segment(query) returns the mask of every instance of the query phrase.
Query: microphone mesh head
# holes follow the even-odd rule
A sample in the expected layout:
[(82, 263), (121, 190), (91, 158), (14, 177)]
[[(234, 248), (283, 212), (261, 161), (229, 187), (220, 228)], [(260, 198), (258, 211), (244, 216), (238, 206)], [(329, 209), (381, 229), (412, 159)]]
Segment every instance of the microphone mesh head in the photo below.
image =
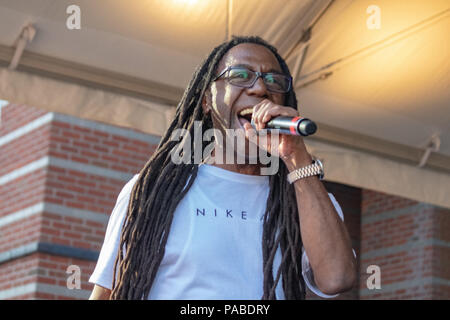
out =
[(306, 136), (314, 134), (316, 132), (317, 128), (316, 124), (312, 121), (308, 119), (302, 119), (304, 120), (300, 122), (298, 128), (299, 131), (302, 136)]
[(315, 133), (317, 129), (317, 127), (315, 123), (311, 121), (308, 121), (305, 127), (305, 132), (309, 135), (311, 135)]

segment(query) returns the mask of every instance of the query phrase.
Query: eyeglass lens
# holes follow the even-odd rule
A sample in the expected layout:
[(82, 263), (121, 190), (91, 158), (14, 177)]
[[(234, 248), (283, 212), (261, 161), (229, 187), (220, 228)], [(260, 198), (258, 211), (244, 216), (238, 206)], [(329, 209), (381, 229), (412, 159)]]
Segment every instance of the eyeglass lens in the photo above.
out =
[[(243, 68), (232, 68), (226, 73), (227, 79), (230, 83), (238, 86), (249, 87), (253, 86), (256, 80), (257, 74), (250, 70)], [(272, 73), (263, 73), (262, 76), (264, 82), (268, 90), (279, 92), (288, 92), (290, 84), (290, 78), (282, 74)]]

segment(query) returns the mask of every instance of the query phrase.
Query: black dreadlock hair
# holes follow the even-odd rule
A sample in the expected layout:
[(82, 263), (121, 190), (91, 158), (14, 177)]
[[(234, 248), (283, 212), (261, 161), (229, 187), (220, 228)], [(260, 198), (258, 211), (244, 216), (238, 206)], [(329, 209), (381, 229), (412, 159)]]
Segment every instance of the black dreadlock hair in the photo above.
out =
[[(117, 257), (114, 266), (113, 288), (110, 299), (146, 299), (149, 293), (163, 257), (175, 210), (180, 201), (190, 189), (198, 173), (198, 164), (194, 164), (192, 151), (190, 163), (174, 164), (171, 160), (171, 151), (178, 142), (170, 139), (175, 129), (186, 129), (193, 137), (194, 121), (202, 121), (202, 125), (205, 130), (212, 128), (213, 124), (210, 115), (204, 115), (202, 107), (202, 99), (211, 82), (216, 75), (216, 69), (223, 56), (233, 47), (242, 43), (254, 43), (268, 48), (276, 57), (284, 73), (290, 74), (288, 67), (275, 48), (259, 37), (234, 37), (229, 41), (225, 42), (215, 48), (195, 72), (177, 107), (175, 118), (161, 140), (155, 152), (140, 172), (139, 177), (133, 188), (121, 235)], [(281, 275), (285, 299), (305, 299), (305, 286), (301, 271), (301, 253), (302, 243), (294, 188), (287, 181), (286, 177), (288, 170), (281, 161), (278, 173), (269, 177), (270, 190), (263, 221), (263, 236), (262, 241), (264, 278), (262, 299), (276, 299), (275, 291)], [(285, 105), (297, 109), (297, 101), (293, 88), (286, 94)], [(274, 280), (273, 273), (273, 263), (277, 247), (281, 248), (282, 258)]]

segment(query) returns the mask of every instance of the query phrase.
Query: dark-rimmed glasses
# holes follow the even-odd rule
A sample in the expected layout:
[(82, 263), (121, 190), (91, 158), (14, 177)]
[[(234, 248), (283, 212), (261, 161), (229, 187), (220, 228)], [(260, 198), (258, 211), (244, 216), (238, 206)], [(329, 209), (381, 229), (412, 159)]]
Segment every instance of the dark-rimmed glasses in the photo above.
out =
[(290, 90), (292, 82), (292, 78), (289, 76), (281, 73), (273, 72), (259, 72), (250, 70), (244, 67), (231, 67), (233, 66), (227, 68), (214, 79), (214, 81), (223, 78), (228, 82), (233, 85), (241, 87), (249, 88), (253, 86), (256, 82), (260, 76), (263, 80), (267, 89), (272, 92), (281, 93), (286, 93)]

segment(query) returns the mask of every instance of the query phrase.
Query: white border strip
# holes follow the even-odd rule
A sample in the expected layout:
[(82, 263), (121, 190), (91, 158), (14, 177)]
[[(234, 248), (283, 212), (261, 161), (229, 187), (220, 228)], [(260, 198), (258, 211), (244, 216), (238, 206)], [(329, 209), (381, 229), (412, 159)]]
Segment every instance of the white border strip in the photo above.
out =
[(403, 289), (407, 290), (417, 286), (421, 287), (425, 285), (439, 285), (450, 286), (450, 281), (442, 278), (436, 277), (431, 276), (431, 277), (420, 278), (416, 278), (397, 282), (393, 282), (385, 285), (384, 286), (381, 278), (381, 289), (372, 289), (364, 288), (359, 291), (361, 297), (368, 298), (372, 295), (377, 294), (385, 294), (390, 293), (397, 290)]
[(32, 217), (32, 216), (43, 213), (49, 213), (56, 214), (62, 217), (70, 217), (82, 219), (106, 224), (109, 219), (109, 215), (107, 214), (74, 208), (55, 204), (51, 203), (40, 202), (24, 209), (9, 214), (0, 218), (0, 228), (20, 220)]
[(7, 262), (18, 257), (22, 257), (31, 253), (37, 252), (39, 244), (38, 242), (32, 242), (9, 250), (4, 252), (0, 253), (0, 262), (2, 263)]
[[(79, 299), (88, 299), (91, 293), (90, 291), (81, 289), (69, 289), (65, 287), (55, 285), (51, 285), (47, 284), (37, 283), (37, 292), (58, 295), (67, 297), (71, 297)], [(82, 282), (81, 281), (81, 286), (86, 286), (86, 284)]]
[(128, 173), (92, 165), (85, 164), (74, 161), (66, 160), (54, 157), (44, 156), (44, 157), (29, 163), (20, 168), (15, 170), (0, 177), (0, 185), (4, 185), (20, 177), (28, 174), (39, 169), (45, 168), (49, 166), (53, 166), (64, 169), (73, 170), (114, 179), (124, 181), (128, 181), (135, 175)]
[(40, 159), (37, 160), (27, 164), (20, 168), (12, 171), (0, 177), (0, 186), (8, 183), (18, 178), (28, 174), (35, 171), (39, 169), (48, 167), (48, 166), (50, 162), (50, 157), (45, 156)]
[(138, 140), (151, 144), (158, 145), (160, 141), (160, 137), (154, 135), (138, 132), (131, 129), (122, 128), (89, 120), (82, 119), (62, 114), (50, 112), (38, 118), (33, 120), (28, 123), (1, 137), (0, 138), (0, 147), (24, 135), (29, 133), (38, 128), (53, 121), (57, 121), (93, 130), (96, 130), (115, 135), (131, 139)]
[(63, 217), (71, 217), (93, 221), (106, 224), (110, 218), (108, 214), (101, 213), (69, 207), (50, 203), (44, 203), (44, 213), (51, 213), (56, 214)]
[(44, 212), (45, 208), (45, 203), (41, 202), (26, 208), (7, 215), (5, 216), (0, 218), (0, 228), (1, 228), (6, 225), (10, 224), (23, 219), (30, 218), (30, 217), (40, 213)]
[(66, 160), (54, 157), (49, 157), (49, 166), (55, 166), (61, 168), (70, 170), (74, 170), (89, 174), (96, 175), (119, 180), (128, 181), (135, 175), (123, 172), (92, 165), (84, 164), (76, 161)]
[(26, 134), (46, 124), (51, 122), (54, 118), (54, 113), (48, 113), (28, 123), (1, 137), (0, 138), (0, 147)]
[(436, 206), (432, 204), (421, 202), (406, 206), (402, 208), (398, 209), (394, 209), (386, 211), (379, 213), (372, 213), (368, 215), (362, 214), (361, 217), (361, 226), (366, 225), (374, 223), (380, 221), (384, 221), (388, 219), (397, 218), (401, 216), (408, 215), (415, 215), (419, 212), (426, 210), (428, 208), (435, 208)]
[(154, 135), (143, 133), (138, 132), (131, 129), (123, 128), (114, 126), (107, 124), (92, 121), (79, 118), (58, 113), (55, 113), (54, 121), (57, 121), (78, 126), (89, 129), (94, 130), (102, 131), (102, 132), (120, 136), (153, 144), (159, 144), (160, 140), (160, 137)]
[(377, 257), (381, 257), (383, 256), (396, 254), (403, 251), (410, 252), (413, 250), (419, 250), (417, 249), (429, 246), (435, 246), (450, 247), (450, 242), (434, 238), (430, 238), (428, 239), (423, 239), (416, 241), (411, 240), (404, 244), (400, 245), (387, 247), (373, 250), (360, 254), (361, 260), (368, 259), (373, 259)]
[(9, 299), (20, 296), (33, 293), (42, 293), (53, 294), (59, 296), (71, 297), (79, 299), (88, 299), (91, 293), (90, 291), (81, 289), (75, 289), (71, 290), (67, 288), (55, 285), (51, 285), (38, 283), (31, 283), (26, 285), (15, 287), (5, 290), (0, 291), (0, 300)]
[(37, 283), (32, 283), (21, 286), (15, 287), (8, 289), (0, 291), (0, 300), (10, 299), (16, 297), (36, 292), (38, 286)]

